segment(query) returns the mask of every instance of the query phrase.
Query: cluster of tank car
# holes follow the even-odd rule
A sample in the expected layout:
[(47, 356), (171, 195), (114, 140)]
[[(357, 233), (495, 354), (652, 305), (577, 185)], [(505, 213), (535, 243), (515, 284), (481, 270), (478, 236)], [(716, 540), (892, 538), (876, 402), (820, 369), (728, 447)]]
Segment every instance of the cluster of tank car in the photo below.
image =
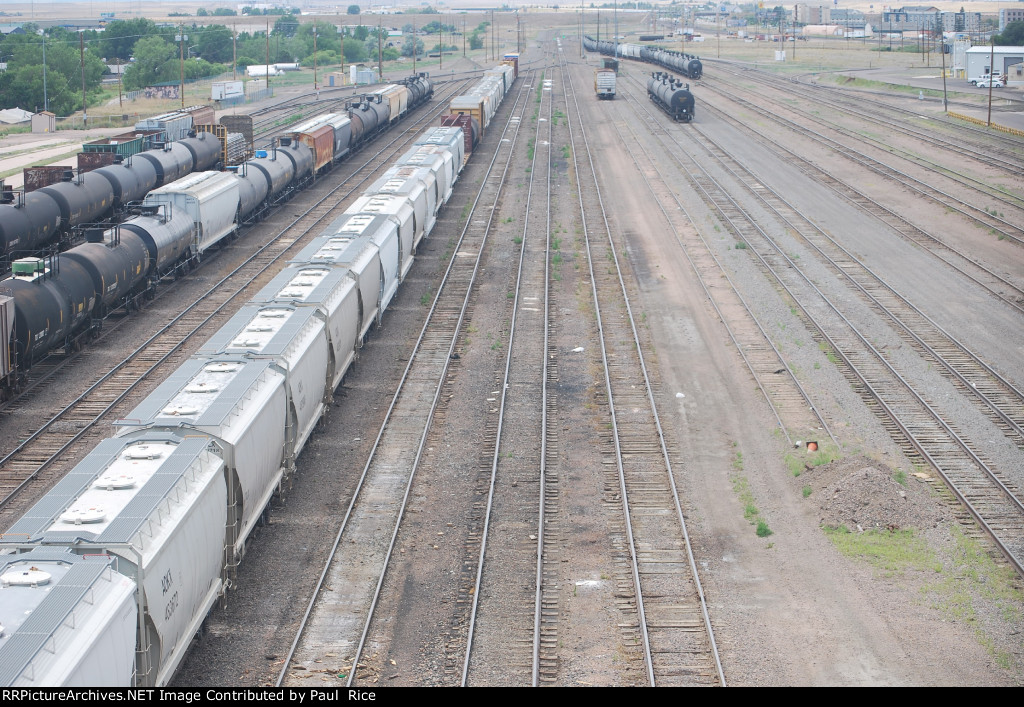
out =
[[(108, 229), (96, 228), (86, 233), (89, 241), (55, 256), (24, 258), (12, 262), (12, 275), (0, 283), (0, 322), (12, 343), (10, 360), (0, 360), (1, 374), (11, 390), (36, 361), (56, 349), (72, 350), (97, 330), (105, 316), (116, 307), (134, 308), (150, 294), (163, 276), (193, 267), (207, 251), (235, 232), (239, 225), (257, 221), (267, 209), (304, 187), (317, 171), (323, 171), (431, 96), (431, 83), (425, 75), (418, 75), (405, 84), (384, 86), (346, 112), (321, 115), (292, 128), (270, 148), (226, 172), (210, 170), (221, 150), (220, 143), (211, 133), (168, 144), (163, 150), (139, 153), (128, 166), (118, 164), (81, 175), (72, 190), (106, 182), (107, 175), (154, 174), (153, 165), (160, 165), (158, 187), (148, 180), (123, 201), (142, 201), (132, 209), (138, 214)], [(29, 193), (64, 194), (63, 184)], [(400, 95), (400, 103), (391, 103), (382, 97)]]
[(647, 84), (647, 90), (649, 98), (660, 107), (677, 122), (690, 122), (694, 119), (695, 101), (688, 84), (666, 72), (653, 72)]
[[(466, 141), (460, 126), (428, 128), (398, 160), (188, 360), (117, 425), (115, 435), (102, 442), (6, 533), (0, 570), (0, 684), (8, 686), (118, 685), (157, 686), (168, 683), (214, 602), (224, 593), (253, 529), (265, 516), (270, 499), (290, 480), (298, 457), (373, 325), (378, 323), (412, 264), (417, 244), (429, 234), (463, 167)], [(299, 136), (279, 152), (306, 147)]]
[(702, 63), (698, 57), (693, 55), (652, 45), (642, 45), (609, 41), (599, 41), (589, 36), (584, 36), (584, 49), (610, 56), (624, 57), (655, 64), (676, 72), (692, 80), (699, 80), (702, 76)]
[(192, 172), (219, 168), (222, 149), (220, 141), (211, 134), (205, 133), (179, 140), (166, 142), (162, 147), (138, 153), (128, 161), (77, 174), (68, 169), (62, 181), (27, 193), (6, 191), (0, 204), (0, 256), (8, 257), (19, 252), (34, 252), (52, 243), (75, 228), (103, 221), (115, 210), (141, 199), (153, 189), (172, 182)]

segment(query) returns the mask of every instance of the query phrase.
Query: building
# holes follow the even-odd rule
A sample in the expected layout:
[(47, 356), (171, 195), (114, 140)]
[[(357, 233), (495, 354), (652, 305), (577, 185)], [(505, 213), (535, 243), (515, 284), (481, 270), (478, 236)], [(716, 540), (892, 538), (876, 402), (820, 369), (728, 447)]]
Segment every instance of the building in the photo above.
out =
[(923, 31), (943, 32), (981, 33), (981, 12), (943, 12), (933, 6), (906, 6), (902, 8), (885, 10), (881, 13), (878, 28), (880, 32), (905, 33), (917, 34)]
[(31, 131), (34, 133), (51, 133), (56, 131), (55, 114), (48, 111), (42, 111), (31, 116)]
[(1008, 23), (1019, 21), (1024, 21), (1024, 3), (1021, 8), (1000, 8), (999, 13), (999, 31), (1003, 33)]
[(982, 77), (991, 73), (997, 76), (1006, 76), (1008, 85), (1021, 85), (1024, 81), (1024, 46), (975, 46), (966, 50), (965, 56), (966, 66), (966, 79), (970, 80)]

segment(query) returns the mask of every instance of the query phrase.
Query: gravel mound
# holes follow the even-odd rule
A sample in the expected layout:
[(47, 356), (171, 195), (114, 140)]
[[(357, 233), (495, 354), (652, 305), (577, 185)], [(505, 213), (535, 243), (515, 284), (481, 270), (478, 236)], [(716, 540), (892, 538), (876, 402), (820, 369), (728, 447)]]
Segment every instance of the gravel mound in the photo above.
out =
[(851, 531), (874, 529), (933, 528), (942, 520), (942, 509), (935, 504), (925, 477), (902, 473), (882, 463), (862, 456), (839, 460), (808, 470), (801, 478), (809, 478), (814, 495), (818, 500), (820, 523), (824, 526), (844, 525)]

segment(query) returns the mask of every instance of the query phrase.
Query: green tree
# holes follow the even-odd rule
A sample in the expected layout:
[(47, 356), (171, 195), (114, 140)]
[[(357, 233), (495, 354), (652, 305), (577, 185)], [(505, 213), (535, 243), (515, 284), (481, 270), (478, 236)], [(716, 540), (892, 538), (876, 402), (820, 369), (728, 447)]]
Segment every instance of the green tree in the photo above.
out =
[(424, 50), (424, 42), (413, 35), (406, 36), (401, 51), (401, 55), (407, 57), (411, 57), (415, 54), (417, 56), (421, 56)]
[(484, 44), (484, 38), (479, 32), (475, 31), (469, 35), (469, 48), (472, 50), (478, 50), (483, 48)]
[(299, 21), (296, 16), (288, 14), (280, 17), (273, 25), (273, 32), (275, 35), (279, 34), (284, 37), (294, 37), (299, 27)]
[[(43, 37), (33, 34), (8, 36), (0, 49), (7, 61), (7, 71), (0, 75), (0, 108), (18, 107), (42, 110), (44, 106), (43, 73)], [(67, 115), (82, 107), (82, 70), (78, 42), (61, 41), (46, 37), (46, 100), (51, 111), (58, 115)], [(94, 93), (98, 90), (106, 67), (93, 50), (95, 42), (86, 45), (84, 55), (84, 73), (87, 92)]]
[(107, 59), (112, 61), (117, 58), (126, 61), (132, 56), (135, 43), (142, 37), (158, 34), (158, 29), (155, 23), (145, 17), (129, 20), (116, 20), (108, 24), (102, 35), (101, 45), (103, 54)]
[(160, 36), (150, 36), (137, 40), (135, 47), (135, 61), (125, 72), (122, 79), (124, 86), (127, 90), (136, 90), (154, 84), (172, 81), (174, 77), (174, 72), (178, 71), (180, 75), (177, 47)]
[(344, 55), (347, 63), (357, 63), (366, 61), (369, 56), (364, 42), (354, 38), (345, 37), (344, 42)]
[(194, 32), (195, 39), (194, 44), (197, 55), (206, 61), (222, 63), (231, 61), (232, 56), (232, 31), (224, 25), (210, 25)]
[(234, 9), (224, 8), (217, 8), (211, 13), (215, 16), (236, 16), (237, 14)]
[(994, 44), (1004, 46), (1017, 46), (1024, 45), (1024, 21), (1014, 21), (1007, 24), (1003, 32), (993, 37)]
[(357, 15), (361, 14), (361, 10), (359, 5), (352, 4), (354, 5), (348, 5), (347, 12), (348, 15)]

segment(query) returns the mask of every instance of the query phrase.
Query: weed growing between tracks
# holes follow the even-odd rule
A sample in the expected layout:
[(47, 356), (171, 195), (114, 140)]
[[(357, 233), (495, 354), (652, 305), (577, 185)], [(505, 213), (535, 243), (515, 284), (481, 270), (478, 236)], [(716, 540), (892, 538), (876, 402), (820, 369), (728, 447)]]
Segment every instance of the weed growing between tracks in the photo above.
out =
[[(755, 531), (758, 537), (764, 538), (773, 534), (766, 522), (761, 515), (746, 477), (741, 473), (744, 469), (742, 452), (737, 451), (732, 464), (734, 472), (730, 477), (733, 489), (744, 508), (744, 517), (750, 524), (755, 526)], [(737, 442), (733, 442), (733, 447), (737, 446)]]

